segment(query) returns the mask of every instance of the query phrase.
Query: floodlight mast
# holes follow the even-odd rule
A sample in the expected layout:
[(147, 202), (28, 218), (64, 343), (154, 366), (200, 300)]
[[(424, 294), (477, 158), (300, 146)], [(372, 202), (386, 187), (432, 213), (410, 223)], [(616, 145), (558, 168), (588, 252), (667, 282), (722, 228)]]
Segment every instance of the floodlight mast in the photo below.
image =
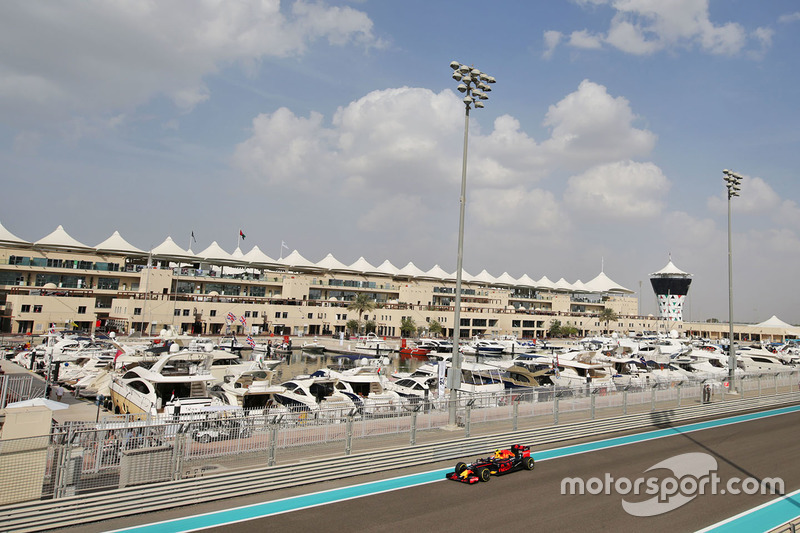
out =
[(739, 196), (740, 187), (742, 176), (725, 168), (723, 172), (727, 190), (728, 242), (728, 267), (729, 311), (729, 345), (728, 380), (731, 392), (734, 392), (735, 386), (736, 353), (734, 343), (733, 306), (732, 258), (731, 204), (731, 198)]
[(495, 78), (469, 66), (454, 61), (449, 65), (453, 70), (453, 77), (459, 84), (456, 89), (464, 95), (463, 101), (465, 105), (465, 118), (459, 221), (458, 246), (454, 311), (453, 346), (451, 371), (448, 380), (448, 385), (450, 389), (448, 425), (452, 428), (456, 427), (456, 414), (461, 377), (460, 330), (461, 294), (463, 263), (463, 247), (466, 192), (466, 178), (468, 143), (469, 117), (471, 107), (482, 108), (488, 97), (486, 93), (491, 91), (490, 85), (496, 82)]

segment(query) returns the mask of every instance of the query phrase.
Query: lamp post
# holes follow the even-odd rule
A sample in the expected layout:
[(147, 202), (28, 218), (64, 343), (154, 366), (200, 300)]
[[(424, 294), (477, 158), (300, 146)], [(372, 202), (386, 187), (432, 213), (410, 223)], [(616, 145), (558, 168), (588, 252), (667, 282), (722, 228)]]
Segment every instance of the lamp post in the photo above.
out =
[(729, 314), (729, 367), (728, 378), (731, 392), (734, 392), (735, 381), (736, 357), (734, 343), (733, 306), (732, 260), (731, 216), (731, 199), (739, 194), (742, 176), (725, 168), (723, 172), (727, 190), (728, 208), (728, 256)]
[(487, 92), (491, 91), (489, 84), (493, 84), (496, 80), (492, 77), (472, 67), (453, 61), (450, 65), (454, 72), (452, 78), (461, 83), (457, 86), (458, 91), (464, 94), (463, 101), (465, 105), (465, 120), (459, 221), (458, 248), (456, 278), (452, 365), (449, 383), (450, 389), (449, 414), (448, 425), (454, 428), (456, 424), (456, 411), (461, 374), (461, 358), (459, 349), (461, 293), (463, 262), (463, 244), (466, 195), (466, 179), (469, 115), (472, 107), (479, 108), (484, 108), (483, 101), (488, 99)]

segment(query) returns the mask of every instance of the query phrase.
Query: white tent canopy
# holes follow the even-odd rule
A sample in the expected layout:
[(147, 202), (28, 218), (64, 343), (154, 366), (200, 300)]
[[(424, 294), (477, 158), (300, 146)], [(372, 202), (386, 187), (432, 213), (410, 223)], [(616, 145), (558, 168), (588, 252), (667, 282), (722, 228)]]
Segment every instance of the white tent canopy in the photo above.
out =
[(385, 274), (370, 263), (362, 256), (356, 261), (350, 265), (349, 269), (356, 272), (360, 272), (366, 274)]
[(132, 254), (146, 255), (146, 252), (134, 246), (127, 241), (120, 235), (119, 231), (114, 231), (114, 233), (108, 238), (94, 247), (100, 252), (112, 252)]
[(185, 250), (184, 250), (175, 243), (169, 235), (162, 243), (151, 250), (150, 253), (155, 257), (159, 258), (183, 261), (193, 261), (199, 259), (196, 255)]
[(9, 231), (0, 223), (0, 242), (4, 243), (15, 244), (22, 244), (29, 245), (32, 243), (19, 238), (13, 234)]
[(332, 253), (328, 253), (323, 259), (316, 263), (316, 266), (323, 270), (328, 271), (353, 272), (352, 268), (346, 265), (340, 261), (335, 258)]
[(634, 292), (618, 284), (612, 280), (602, 271), (599, 275), (585, 284), (585, 288), (592, 292), (605, 293), (613, 292), (614, 293), (620, 293), (633, 294)]
[(86, 251), (91, 249), (91, 247), (79, 242), (68, 234), (64, 229), (62, 225), (59, 225), (53, 232), (33, 243), (35, 247)]
[(276, 264), (276, 261), (268, 256), (256, 245), (246, 254), (244, 255), (243, 259), (248, 262), (255, 265), (265, 265)]
[(800, 329), (800, 328), (796, 328), (780, 319), (775, 315), (767, 320), (753, 326), (760, 327), (778, 328), (789, 329)]
[(376, 269), (378, 272), (392, 276), (396, 276), (399, 274), (400, 270), (396, 267), (387, 259), (380, 265)]

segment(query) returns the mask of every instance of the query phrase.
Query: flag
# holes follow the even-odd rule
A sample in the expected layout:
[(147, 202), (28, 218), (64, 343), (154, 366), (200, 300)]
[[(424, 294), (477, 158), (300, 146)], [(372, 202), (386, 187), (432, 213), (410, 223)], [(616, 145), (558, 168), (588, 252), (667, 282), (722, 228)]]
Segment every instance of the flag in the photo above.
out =
[(251, 346), (251, 348), (254, 348), (256, 344), (252, 337), (248, 335), (247, 339), (246, 340), (247, 344)]
[(555, 374), (558, 378), (559, 374), (559, 364), (558, 355), (556, 355), (555, 362)]
[(78, 324), (73, 321), (71, 321), (70, 324), (73, 328), (79, 328)]
[(283, 241), (282, 240), (281, 247), (282, 249), (285, 248), (288, 250), (289, 249), (285, 242)]
[(246, 326), (246, 318), (242, 315), (239, 319), (243, 326)]
[(191, 233), (191, 237), (192, 241), (196, 243), (196, 241), (195, 236), (193, 230)]
[(56, 332), (56, 328), (55, 323), (51, 323), (50, 328), (50, 332), (51, 334), (55, 334)]
[(231, 321), (232, 322), (236, 320), (236, 316), (231, 312), (230, 311), (227, 315), (227, 320)]
[(239, 236), (243, 239), (241, 240), (245, 240), (246, 236), (245, 235), (240, 228), (239, 232)]
[(114, 359), (114, 363), (115, 365), (118, 358), (118, 357), (124, 353), (122, 349), (118, 349), (116, 352)]

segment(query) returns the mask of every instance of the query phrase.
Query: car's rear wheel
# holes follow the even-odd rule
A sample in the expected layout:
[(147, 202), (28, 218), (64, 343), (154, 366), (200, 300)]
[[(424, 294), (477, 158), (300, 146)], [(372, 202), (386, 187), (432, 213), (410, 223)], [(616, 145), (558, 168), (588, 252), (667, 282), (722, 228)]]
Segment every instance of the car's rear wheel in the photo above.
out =
[(527, 470), (533, 470), (535, 465), (534, 459), (532, 457), (528, 457), (523, 459), (523, 467)]
[(455, 467), (455, 473), (460, 475), (467, 467), (466, 463), (462, 462), (458, 462)]
[(490, 480), (491, 474), (489, 469), (485, 467), (482, 467), (478, 469), (476, 473), (481, 482), (486, 482)]

